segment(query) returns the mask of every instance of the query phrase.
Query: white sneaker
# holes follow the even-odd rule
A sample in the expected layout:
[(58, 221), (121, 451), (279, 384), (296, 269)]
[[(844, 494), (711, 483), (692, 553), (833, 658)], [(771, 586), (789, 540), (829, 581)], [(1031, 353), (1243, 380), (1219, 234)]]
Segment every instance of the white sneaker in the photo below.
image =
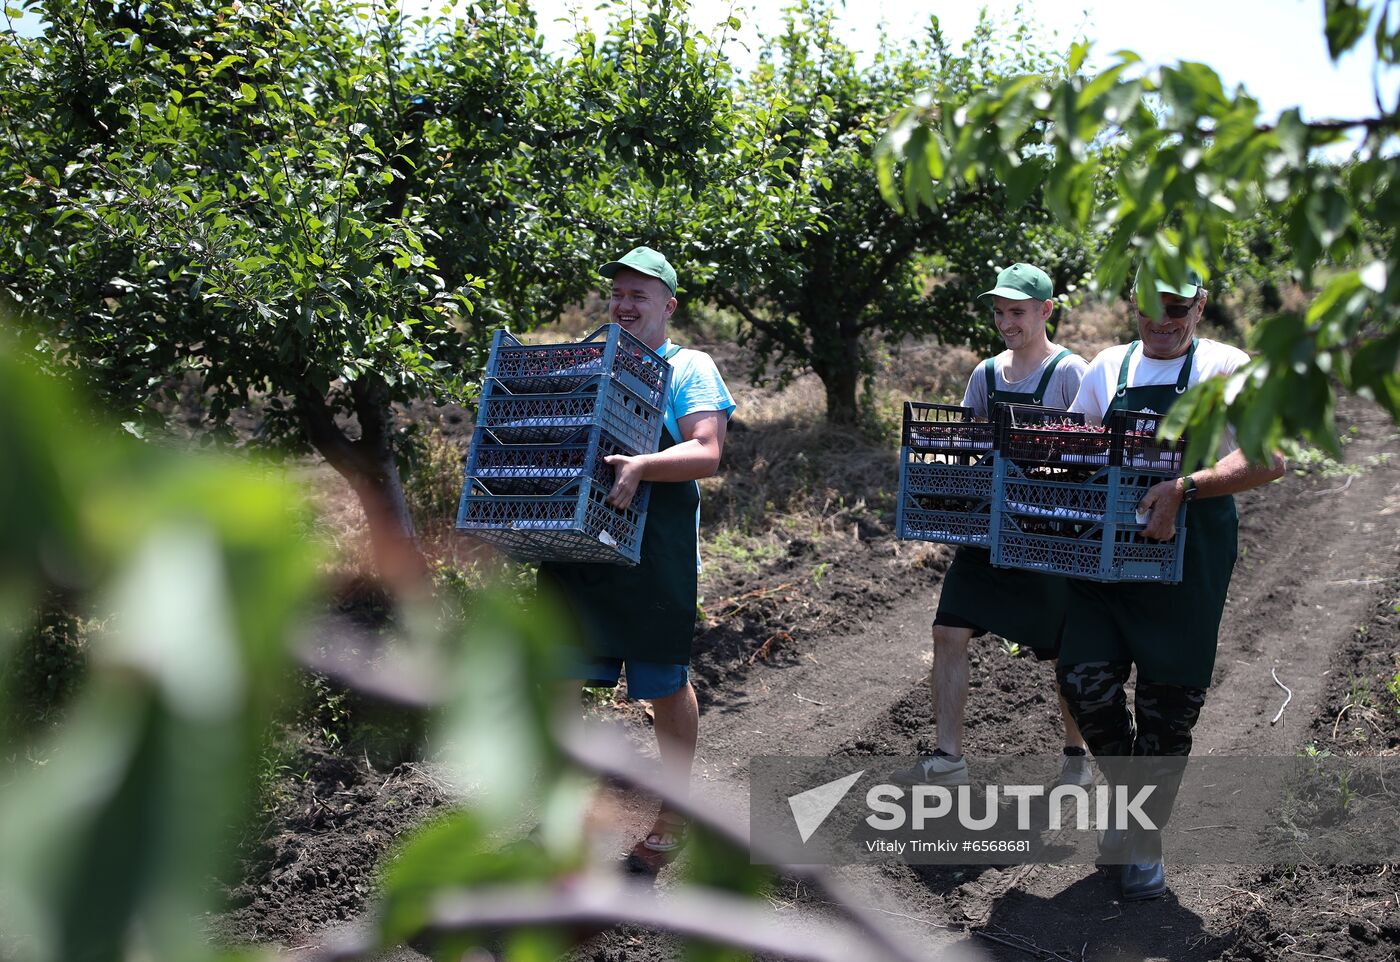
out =
[(911, 766), (897, 770), (890, 775), (894, 781), (910, 785), (924, 784), (928, 785), (953, 786), (969, 784), (969, 774), (965, 756), (955, 759), (943, 754), (936, 754), (919, 759)]
[(1077, 786), (1085, 788), (1092, 787), (1095, 783), (1095, 776), (1091, 758), (1087, 755), (1067, 755), (1063, 755), (1063, 764), (1055, 786)]

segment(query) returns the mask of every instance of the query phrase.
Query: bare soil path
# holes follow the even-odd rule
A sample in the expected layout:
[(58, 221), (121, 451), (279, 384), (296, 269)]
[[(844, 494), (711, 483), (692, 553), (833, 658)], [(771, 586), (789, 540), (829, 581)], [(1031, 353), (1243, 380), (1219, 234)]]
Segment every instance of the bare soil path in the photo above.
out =
[[(1400, 449), (1394, 427), (1373, 407), (1352, 403), (1345, 409), (1357, 430), (1347, 456), (1357, 473), (1295, 476), (1240, 498), (1242, 553), (1227, 606), (1212, 694), (1196, 732), (1196, 754), (1295, 754), (1313, 736), (1326, 701), (1349, 669), (1340, 653), (1394, 595), (1400, 568)], [(932, 867), (892, 865), (849, 867), (839, 873), (861, 902), (876, 909), (932, 956), (950, 945), (997, 959), (1213, 959), (1228, 954), (1251, 958), (1276, 957), (1252, 943), (1249, 923), (1261, 872), (1227, 865), (1172, 868), (1168, 898), (1122, 905), (1111, 877), (1082, 866)], [(915, 754), (929, 750), (928, 625), (936, 601), (939, 577), (927, 572), (921, 586), (891, 598), (885, 610), (854, 628), (810, 637), (784, 666), (758, 666), (728, 686), (715, 677), (703, 713), (697, 790), (747, 813), (746, 760), (760, 754)], [(1053, 754), (1059, 750), (1051, 666), (1011, 657), (993, 641), (974, 650), (967, 741), (968, 755)], [(576, 956), (613, 962), (677, 957), (677, 947), (667, 938), (624, 929), (601, 937)], [(1313, 899), (1299, 899), (1271, 924), (1315, 928), (1310, 908), (1333, 898), (1336, 880), (1320, 875)], [(1400, 946), (1393, 938), (1359, 942), (1345, 928), (1332, 948), (1344, 958), (1393, 958)], [(803, 891), (789, 889), (779, 910), (797, 916), (828, 911)], [(888, 584), (895, 571), (871, 557), (866, 573), (872, 584)], [(1294, 694), (1278, 724), (1269, 724), (1285, 698), (1274, 673)], [(640, 803), (630, 833), (643, 829), (648, 807)], [(1400, 922), (1400, 895), (1388, 902)], [(1392, 872), (1388, 891), (1399, 892)]]
[[(795, 541), (784, 558), (728, 586), (727, 598), (706, 601), (714, 618), (698, 639), (693, 673), (703, 708), (695, 790), (742, 817), (748, 813), (748, 760), (757, 755), (913, 755), (930, 750), (929, 626), (948, 552), (927, 553), (928, 565), (910, 565), (912, 546), (893, 541), (891, 517), (850, 519), (821, 549)], [(1340, 421), (1357, 429), (1347, 452), (1350, 468), (1294, 476), (1240, 498), (1242, 557), (1232, 584), (1211, 696), (1197, 731), (1196, 754), (1293, 754), (1309, 743), (1325, 743), (1357, 680), (1393, 672), (1400, 645), (1393, 606), (1400, 595), (1400, 434), (1374, 406), (1355, 402), (1344, 405)], [(1094, 960), (1318, 958), (1376, 960), (1400, 957), (1400, 884), (1391, 870), (1271, 871), (1225, 866), (1173, 867), (1169, 897), (1145, 903), (1121, 905), (1113, 880), (1084, 866), (942, 867), (893, 864), (840, 869), (846, 888), (932, 958), (953, 947), (963, 958)], [(974, 643), (966, 741), (969, 757), (1058, 754), (1060, 737), (1051, 666), (1009, 654), (996, 640)], [(318, 942), (327, 923), (359, 913), (373, 883), (356, 877), (353, 891), (322, 877), (297, 882), (308, 862), (296, 857), (248, 885), (248, 904), (231, 914), (231, 933), (298, 946)], [(397, 787), (400, 800), (390, 835), (447, 800), (410, 767), (390, 776), (342, 771), (322, 795), (368, 794), (353, 809), (372, 815), (375, 794)], [(621, 927), (576, 949), (573, 962), (635, 962), (682, 958), (679, 944), (664, 935)], [(305, 831), (293, 826), (293, 847), (316, 851), (314, 870), (335, 859), (337, 818), (360, 840), (371, 827), (348, 805)], [(830, 922), (833, 911), (804, 888), (787, 883), (770, 897), (778, 913), (797, 929), (816, 917)], [(655, 808), (645, 799), (623, 794), (613, 847), (621, 853), (646, 827)], [(1366, 751), (1400, 752), (1400, 725), (1391, 716), (1392, 733), (1362, 731)], [(314, 888), (321, 908), (298, 915), (296, 883)], [(1278, 724), (1270, 724), (1284, 697), (1271, 672), (1294, 692)], [(423, 957), (403, 948), (386, 960), (416, 962)], [(367, 856), (348, 847), (345, 860), (365, 867)], [(677, 877), (669, 868), (658, 881), (663, 892)], [(634, 709), (626, 717), (643, 726), (646, 717)]]

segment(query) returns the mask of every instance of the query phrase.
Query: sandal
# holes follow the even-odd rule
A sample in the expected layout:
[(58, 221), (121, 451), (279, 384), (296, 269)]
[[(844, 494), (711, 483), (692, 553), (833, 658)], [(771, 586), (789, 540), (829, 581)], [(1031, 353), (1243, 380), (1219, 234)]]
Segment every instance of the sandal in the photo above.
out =
[(655, 876), (661, 869), (675, 860), (688, 841), (689, 824), (684, 815), (663, 808), (658, 814), (655, 824), (646, 837), (635, 844), (625, 860), (625, 866), (629, 872)]

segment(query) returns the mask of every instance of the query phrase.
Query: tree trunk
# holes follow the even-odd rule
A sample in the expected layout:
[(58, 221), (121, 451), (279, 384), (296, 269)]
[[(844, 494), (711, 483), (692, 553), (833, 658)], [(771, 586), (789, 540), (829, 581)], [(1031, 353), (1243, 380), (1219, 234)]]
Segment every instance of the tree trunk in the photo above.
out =
[(826, 420), (831, 424), (849, 426), (857, 424), (859, 419), (858, 394), (858, 370), (846, 367), (839, 367), (825, 376), (818, 372), (822, 379), (826, 394)]
[(352, 441), (336, 423), (331, 410), (322, 396), (307, 391), (296, 396), (298, 412), (310, 443), (352, 487), (365, 513), (375, 565), (384, 581), (402, 593), (418, 593), (427, 586), (428, 564), (418, 543), (390, 441), (390, 410), (381, 385), (358, 381), (350, 389), (362, 437)]
[[(839, 334), (828, 338), (826, 344), (813, 343), (812, 369), (821, 380), (826, 391), (826, 418), (829, 423), (839, 425), (856, 425), (859, 420), (858, 396), (862, 365), (860, 334), (853, 324), (842, 322), (839, 327)], [(809, 324), (809, 330), (819, 330), (818, 326)]]
[(345, 475), (357, 495), (367, 520), (374, 558), (381, 576), (400, 591), (413, 590), (425, 580), (429, 567), (418, 542), (393, 454), (391, 450), (380, 455), (371, 469), (353, 476)]

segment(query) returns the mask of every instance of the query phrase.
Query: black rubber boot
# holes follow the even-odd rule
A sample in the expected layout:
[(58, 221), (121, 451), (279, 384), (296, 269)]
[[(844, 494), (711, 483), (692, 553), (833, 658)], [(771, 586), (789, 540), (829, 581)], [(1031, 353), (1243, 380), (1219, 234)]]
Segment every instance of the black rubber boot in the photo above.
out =
[(1120, 886), (1122, 898), (1126, 901), (1146, 900), (1164, 895), (1167, 890), (1162, 852), (1160, 831), (1133, 829), (1128, 832), (1127, 856), (1120, 875)]

